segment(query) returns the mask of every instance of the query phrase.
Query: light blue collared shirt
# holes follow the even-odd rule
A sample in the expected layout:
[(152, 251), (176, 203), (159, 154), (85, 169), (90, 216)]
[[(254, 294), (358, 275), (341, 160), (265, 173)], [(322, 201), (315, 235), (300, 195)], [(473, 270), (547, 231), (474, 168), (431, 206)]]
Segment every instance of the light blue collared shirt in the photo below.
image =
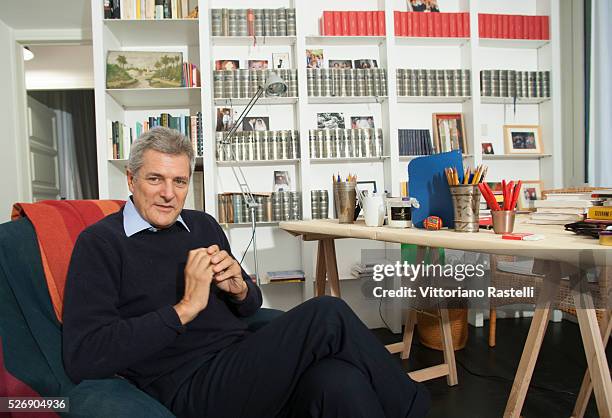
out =
[[(130, 196), (125, 205), (123, 211), (123, 225), (126, 236), (130, 237), (135, 234), (144, 230), (149, 230), (156, 233), (159, 229), (153, 226), (145, 220), (144, 220), (135, 207), (132, 200), (132, 196)], [(179, 213), (177, 220), (183, 225), (188, 232), (191, 232)]]

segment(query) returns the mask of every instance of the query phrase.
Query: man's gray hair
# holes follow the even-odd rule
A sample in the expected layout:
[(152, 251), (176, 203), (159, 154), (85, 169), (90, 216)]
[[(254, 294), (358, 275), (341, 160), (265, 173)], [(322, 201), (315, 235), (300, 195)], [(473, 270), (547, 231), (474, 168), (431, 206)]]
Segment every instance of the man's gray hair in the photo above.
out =
[(144, 133), (132, 144), (129, 157), (128, 168), (132, 174), (136, 175), (142, 167), (144, 163), (144, 155), (145, 151), (151, 149), (165, 154), (176, 155), (186, 155), (190, 163), (190, 176), (193, 172), (195, 161), (195, 157), (193, 147), (191, 142), (188, 138), (178, 131), (164, 127), (156, 127)]

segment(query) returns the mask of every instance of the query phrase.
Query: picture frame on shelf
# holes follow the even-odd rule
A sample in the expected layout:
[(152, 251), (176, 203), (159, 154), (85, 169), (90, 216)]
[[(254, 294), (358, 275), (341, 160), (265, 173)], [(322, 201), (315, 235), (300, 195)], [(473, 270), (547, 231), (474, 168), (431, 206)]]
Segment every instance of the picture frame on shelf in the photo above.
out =
[(235, 120), (236, 115), (234, 109), (230, 108), (217, 108), (216, 117), (216, 132), (224, 132), (229, 131), (233, 127)]
[(291, 183), (289, 173), (288, 171), (276, 170), (275, 169), (273, 177), (274, 177), (273, 190), (274, 192), (285, 191), (291, 191)]
[(356, 59), (358, 60), (354, 60), (354, 68), (357, 69), (365, 69), (378, 68), (377, 61), (378, 60), (372, 59)]
[(522, 154), (539, 155), (543, 154), (543, 145), (541, 135), (541, 129), (539, 125), (504, 125), (505, 151), (506, 154)]
[(377, 188), (376, 181), (374, 180), (363, 180), (361, 181), (357, 181), (356, 184), (356, 189), (358, 193), (361, 192), (367, 192), (368, 196), (374, 193), (377, 193)]
[(519, 194), (518, 205), (517, 203), (518, 210), (527, 211), (535, 210), (533, 202), (542, 199), (543, 182), (534, 180), (532, 181), (522, 181), (521, 189)]
[(324, 53), (323, 49), (306, 49), (306, 67), (308, 68), (319, 69), (323, 67), (324, 57)]
[(236, 70), (240, 68), (240, 64), (239, 60), (236, 60), (232, 59), (230, 60), (216, 60), (215, 63), (215, 68), (217, 71), (226, 70)]
[(344, 129), (346, 128), (345, 121), (344, 113), (334, 112), (328, 112), (324, 113), (317, 113), (317, 129), (334, 129), (339, 128)]
[(491, 142), (483, 142), (482, 144), (481, 142), (482, 150), (482, 154), (485, 155), (495, 155), (493, 145)]
[(331, 69), (352, 69), (353, 67), (353, 63), (352, 61), (348, 59), (344, 60), (337, 60), (339, 59), (334, 60), (330, 59), (328, 63), (328, 67)]
[(289, 69), (291, 68), (290, 57), (289, 53), (273, 53), (272, 56), (273, 69)]
[(434, 137), (434, 149), (435, 153), (447, 152), (454, 150), (460, 150), (464, 154), (468, 154), (467, 141), (465, 135), (465, 130), (464, 117), (463, 113), (432, 113), (432, 121)]
[(248, 116), (243, 120), (242, 127), (242, 131), (265, 131), (269, 130), (270, 124), (269, 117), (257, 116)]
[(406, 0), (407, 6), (407, 10), (413, 12), (440, 12), (439, 6), (438, 4), (438, 0)]
[(368, 116), (352, 116), (350, 117), (351, 123), (351, 128), (354, 129), (364, 128), (367, 129), (374, 129), (375, 127), (374, 121), (374, 117), (370, 115)]
[(183, 56), (182, 52), (136, 51), (108, 51), (106, 62), (106, 89), (154, 88), (174, 88), (183, 87), (182, 78)]
[(250, 70), (268, 69), (268, 60), (264, 59), (252, 59), (248, 60), (248, 64), (247, 68)]

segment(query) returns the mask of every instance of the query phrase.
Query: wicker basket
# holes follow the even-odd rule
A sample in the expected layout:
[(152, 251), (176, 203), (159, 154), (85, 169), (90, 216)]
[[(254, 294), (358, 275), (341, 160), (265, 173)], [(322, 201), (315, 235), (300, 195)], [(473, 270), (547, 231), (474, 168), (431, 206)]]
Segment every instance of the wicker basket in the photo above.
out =
[[(434, 311), (427, 311), (431, 314), (427, 314), (419, 312), (417, 315), (417, 330), (420, 342), (426, 347), (437, 350), (442, 351), (442, 334), (439, 319), (433, 316)], [(454, 350), (456, 351), (464, 348), (467, 342), (468, 333), (467, 318), (468, 311), (464, 308), (452, 308), (448, 310), (453, 344)]]

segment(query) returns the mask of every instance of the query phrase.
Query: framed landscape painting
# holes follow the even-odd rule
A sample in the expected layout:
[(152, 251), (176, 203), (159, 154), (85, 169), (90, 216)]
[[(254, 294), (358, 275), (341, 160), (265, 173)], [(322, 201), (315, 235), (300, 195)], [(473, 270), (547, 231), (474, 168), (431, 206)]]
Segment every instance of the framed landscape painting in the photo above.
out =
[(183, 61), (181, 52), (134, 51), (108, 51), (106, 66), (106, 87), (110, 89), (143, 88), (171, 88), (182, 87), (182, 67)]

